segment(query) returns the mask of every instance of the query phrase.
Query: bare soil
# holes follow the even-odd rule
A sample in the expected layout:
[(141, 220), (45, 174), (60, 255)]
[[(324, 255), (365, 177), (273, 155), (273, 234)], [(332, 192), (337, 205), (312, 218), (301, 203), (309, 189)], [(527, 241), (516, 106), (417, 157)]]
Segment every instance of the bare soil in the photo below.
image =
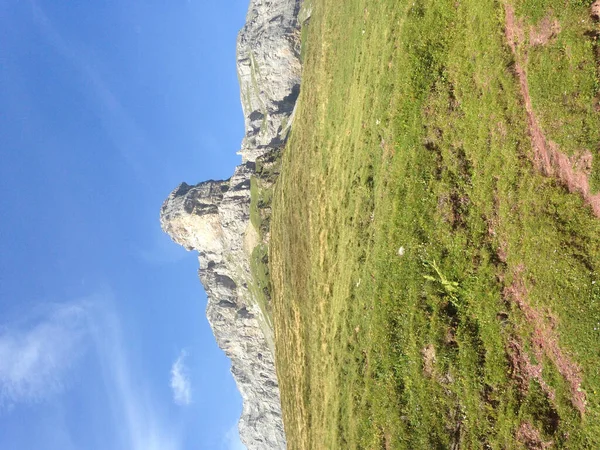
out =
[(522, 342), (518, 338), (514, 337), (508, 341), (508, 351), (512, 372), (512, 376), (517, 383), (519, 390), (522, 395), (526, 395), (529, 389), (529, 382), (533, 380), (537, 381), (545, 395), (554, 402), (556, 397), (554, 391), (544, 380), (542, 374), (543, 368), (541, 364), (533, 364), (527, 352), (524, 350)]
[(423, 359), (423, 368), (424, 374), (428, 377), (432, 376), (436, 359), (436, 352), (434, 347), (431, 343), (421, 350), (421, 352)]
[[(583, 415), (586, 407), (586, 394), (581, 388), (582, 379), (580, 367), (574, 362), (569, 357), (560, 347), (556, 331), (557, 321), (556, 317), (548, 310), (545, 314), (534, 308), (526, 301), (527, 291), (522, 276), (524, 268), (520, 267), (515, 276), (515, 281), (504, 292), (504, 297), (515, 303), (529, 323), (533, 325), (532, 345), (536, 360), (541, 361), (544, 355), (551, 360), (570, 387), (571, 401), (574, 407)], [(542, 379), (542, 363), (535, 365), (530, 362), (529, 357), (523, 350), (518, 341), (512, 341), (510, 345), (511, 362), (514, 368), (519, 370), (521, 379), (536, 379), (550, 400), (554, 400), (554, 394)]]
[[(523, 25), (516, 20), (513, 5), (507, 4), (505, 8), (505, 32), (506, 38), (515, 58), (514, 70), (519, 82), (521, 92), (527, 116), (528, 131), (531, 139), (534, 152), (533, 157), (534, 164), (544, 175), (558, 178), (567, 188), (571, 192), (578, 192), (591, 207), (596, 217), (600, 217), (600, 194), (591, 194), (588, 171), (579, 169), (579, 161), (591, 160), (592, 155), (587, 150), (573, 160), (561, 152), (558, 145), (545, 137), (533, 108), (531, 100), (525, 67), (527, 62), (527, 49), (520, 51), (519, 44), (523, 42)], [(545, 26), (545, 33), (538, 29), (538, 34), (534, 33), (536, 38), (542, 43), (543, 37), (552, 35), (553, 24)], [(595, 4), (600, 8), (598, 0)]]
[(551, 442), (544, 442), (541, 436), (539, 431), (530, 423), (525, 421), (521, 423), (517, 432), (517, 440), (524, 445), (527, 449), (532, 450), (544, 450), (552, 446), (554, 444)]
[(551, 14), (549, 14), (541, 20), (537, 27), (530, 27), (529, 40), (529, 44), (532, 46), (537, 46), (546, 45), (549, 41), (560, 33), (561, 29), (560, 23), (557, 19), (553, 19)]

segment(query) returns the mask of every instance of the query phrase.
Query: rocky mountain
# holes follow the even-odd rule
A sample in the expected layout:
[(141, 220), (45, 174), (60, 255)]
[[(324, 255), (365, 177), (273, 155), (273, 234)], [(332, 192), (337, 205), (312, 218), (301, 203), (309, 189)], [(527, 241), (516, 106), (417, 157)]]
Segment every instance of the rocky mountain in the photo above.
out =
[(161, 209), (161, 227), (174, 241), (189, 250), (198, 250), (200, 263), (199, 276), (208, 296), (207, 315), (218, 344), (232, 361), (231, 370), (243, 399), (243, 410), (239, 425), (240, 435), (249, 450), (284, 449), (286, 445), (274, 358), (272, 327), (249, 289), (251, 283), (250, 256), (260, 237), (250, 221), (250, 179), (255, 170), (256, 159), (282, 146), (288, 133), (300, 87), (301, 68), (299, 51), (300, 40), (298, 15), (302, 0), (251, 0), (245, 25), (239, 34), (237, 44), (237, 64), (246, 131), (240, 150), (242, 161), (230, 179), (222, 181), (206, 181), (193, 186), (183, 183), (170, 194)]

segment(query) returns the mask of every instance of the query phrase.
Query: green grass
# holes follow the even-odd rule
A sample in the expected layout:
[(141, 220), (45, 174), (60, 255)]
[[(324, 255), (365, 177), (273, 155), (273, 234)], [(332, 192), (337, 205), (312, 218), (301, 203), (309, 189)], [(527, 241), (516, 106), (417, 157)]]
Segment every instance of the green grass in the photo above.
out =
[[(517, 438), (519, 427), (528, 422), (555, 448), (600, 448), (600, 223), (578, 195), (569, 193), (557, 180), (544, 177), (534, 169), (526, 116), (514, 68), (515, 61), (504, 37), (504, 3), (482, 0), (350, 0), (334, 3), (315, 0), (309, 26), (303, 31), (303, 89), (273, 199), (269, 259), (278, 374), (289, 449), (343, 449), (526, 448)], [(527, 70), (533, 106), (544, 131), (567, 155), (598, 151), (598, 114), (593, 107), (598, 88), (594, 44), (584, 31), (596, 28), (588, 16), (588, 3), (550, 0), (514, 4), (525, 29), (535, 26), (551, 11), (562, 31), (543, 47), (528, 49)], [(574, 394), (556, 355), (579, 367), (587, 403), (582, 415), (573, 403)], [(517, 356), (542, 367), (541, 378), (530, 377), (514, 361)], [(535, 347), (539, 334), (556, 340), (555, 354)]]
[[(569, 155), (576, 155), (585, 149), (595, 152), (600, 141), (600, 115), (595, 113), (600, 86), (596, 50), (598, 43), (593, 33), (598, 32), (597, 27), (586, 17), (582, 17), (581, 11), (591, 5), (592, 0), (581, 0), (573, 3), (581, 7), (564, 8), (562, 3), (554, 0), (523, 1), (517, 2), (517, 11), (531, 18), (532, 26), (538, 26), (547, 17), (560, 23), (560, 32), (545, 45), (535, 46), (528, 51), (529, 65), (529, 83), (533, 103), (537, 106), (536, 112), (548, 138), (559, 144), (563, 152)], [(598, 174), (600, 167), (594, 163), (593, 187), (598, 191)]]
[(250, 256), (250, 269), (252, 277), (252, 282), (249, 287), (263, 314), (271, 329), (273, 328), (272, 317), (271, 294), (272, 289), (270, 278), (268, 250), (268, 234), (270, 227), (272, 198), (274, 189), (274, 184), (279, 174), (281, 162), (281, 151), (277, 149), (258, 159), (255, 164), (255, 171), (250, 180), (251, 201), (250, 206), (250, 221), (258, 235), (258, 242)]
[(269, 228), (268, 219), (264, 213), (264, 208), (267, 200), (270, 206), (272, 190), (261, 187), (260, 181), (256, 176), (252, 176), (250, 188), (251, 192), (250, 217), (250, 222), (257, 232), (259, 237), (259, 241), (252, 251), (250, 258), (250, 263), (251, 281), (249, 288), (252, 294), (252, 298), (256, 300), (269, 326), (272, 328), (271, 287), (268, 260), (268, 247), (264, 242), (264, 232)]
[(262, 239), (269, 228), (270, 214), (270, 209), (268, 213), (265, 210), (270, 207), (272, 199), (273, 191), (272, 187), (267, 187), (261, 186), (260, 180), (256, 176), (252, 176), (250, 188), (251, 192), (250, 220)]
[(251, 223), (258, 232), (261, 228), (262, 222), (260, 211), (258, 207), (259, 197), (259, 190), (256, 179), (253, 175), (250, 180), (251, 201), (250, 210), (250, 219)]
[(273, 329), (271, 305), (270, 301), (271, 297), (271, 287), (268, 263), (268, 249), (267, 245), (261, 243), (253, 249), (250, 259), (250, 268), (252, 276), (252, 281), (250, 288), (252, 294), (252, 298), (256, 300), (269, 327)]

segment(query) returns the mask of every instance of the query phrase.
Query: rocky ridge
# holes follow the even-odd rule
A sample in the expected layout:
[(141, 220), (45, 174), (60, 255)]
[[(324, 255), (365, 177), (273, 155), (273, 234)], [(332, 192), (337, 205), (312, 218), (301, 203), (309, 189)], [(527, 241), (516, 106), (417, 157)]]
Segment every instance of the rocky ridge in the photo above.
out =
[(249, 450), (284, 449), (286, 445), (274, 358), (272, 327), (251, 292), (250, 253), (259, 242), (259, 235), (250, 222), (250, 179), (255, 170), (257, 158), (279, 149), (285, 142), (293, 116), (293, 111), (300, 87), (301, 66), (298, 15), (302, 0), (251, 0), (245, 25), (238, 35), (237, 48), (237, 64), (246, 131), (241, 147), (242, 164), (237, 167), (230, 179), (222, 181), (209, 180), (193, 186), (183, 183), (172, 192), (161, 207), (161, 227), (174, 241), (187, 249), (199, 251), (199, 276), (208, 296), (207, 316), (218, 344), (232, 361), (231, 370), (243, 399), (243, 409), (239, 424), (240, 437)]

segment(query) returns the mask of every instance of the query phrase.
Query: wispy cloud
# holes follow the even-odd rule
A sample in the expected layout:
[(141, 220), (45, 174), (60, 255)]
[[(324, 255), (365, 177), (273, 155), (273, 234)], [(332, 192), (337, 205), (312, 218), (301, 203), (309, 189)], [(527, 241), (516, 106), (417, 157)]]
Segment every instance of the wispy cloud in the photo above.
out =
[(228, 430), (224, 437), (224, 450), (246, 450), (246, 446), (241, 442), (239, 435), (238, 425), (236, 423)]
[(170, 383), (173, 393), (173, 399), (176, 404), (183, 405), (189, 405), (191, 402), (191, 384), (187, 367), (185, 364), (185, 359), (187, 355), (183, 349), (176, 360), (173, 364), (171, 370), (171, 379)]
[(165, 405), (160, 405), (156, 403), (151, 390), (141, 374), (143, 370), (136, 366), (126, 349), (126, 341), (122, 336), (122, 329), (119, 319), (114, 311), (108, 307), (96, 314), (92, 334), (102, 369), (105, 387), (109, 399), (113, 417), (115, 421), (115, 436), (118, 441), (117, 448), (126, 448), (132, 450), (179, 450), (183, 447), (179, 431), (161, 411), (165, 411)]
[[(182, 436), (178, 424), (172, 422), (164, 412), (168, 405), (156, 403), (156, 394), (144, 377), (145, 370), (138, 365), (128, 349), (128, 340), (123, 337), (121, 323), (114, 305), (114, 297), (108, 289), (95, 295), (79, 301), (54, 305), (35, 310), (35, 314), (25, 313), (28, 319), (0, 324), (0, 411), (8, 413), (18, 404), (30, 404), (52, 398), (54, 403), (60, 404), (59, 395), (65, 394), (70, 380), (74, 385), (77, 378), (84, 376), (83, 364), (78, 364), (83, 356), (96, 358), (101, 370), (100, 379), (86, 381), (95, 385), (97, 380), (103, 385), (113, 423), (111, 433), (113, 441), (105, 442), (103, 448), (126, 448), (130, 450), (182, 450)], [(53, 437), (61, 436), (61, 442), (68, 442), (72, 433), (71, 426), (78, 427), (80, 423), (69, 423), (64, 420), (53, 427)]]
[[(85, 48), (81, 42), (77, 42), (64, 38), (36, 0), (30, 0), (34, 18), (43, 36), (62, 57), (72, 65), (94, 104), (101, 123), (110, 139), (123, 158), (130, 166), (140, 181), (146, 182), (149, 177), (144, 160), (152, 160), (153, 147), (144, 132), (122, 104), (119, 99), (102, 76), (98, 68), (99, 62), (89, 50)], [(144, 159), (139, 157), (145, 155)]]
[(44, 400), (64, 389), (69, 370), (84, 352), (86, 328), (87, 305), (83, 303), (72, 303), (52, 306), (42, 313), (19, 323), (7, 324), (0, 329), (0, 406), (9, 407), (19, 403), (30, 403)]

